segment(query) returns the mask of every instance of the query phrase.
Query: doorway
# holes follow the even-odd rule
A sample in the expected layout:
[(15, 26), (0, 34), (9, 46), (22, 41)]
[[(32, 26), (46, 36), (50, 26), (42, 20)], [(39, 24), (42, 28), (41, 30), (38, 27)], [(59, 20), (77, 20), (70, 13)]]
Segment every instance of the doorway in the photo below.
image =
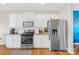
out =
[(73, 11), (73, 40), (74, 48), (75, 52), (79, 51), (79, 10), (75, 11)]

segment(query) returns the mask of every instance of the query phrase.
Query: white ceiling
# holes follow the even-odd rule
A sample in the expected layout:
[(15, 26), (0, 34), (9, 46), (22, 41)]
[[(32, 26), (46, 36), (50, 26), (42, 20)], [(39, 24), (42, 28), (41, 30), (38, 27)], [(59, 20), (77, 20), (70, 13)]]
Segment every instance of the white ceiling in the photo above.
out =
[(0, 11), (41, 11), (44, 12), (42, 11), (46, 12), (44, 11), (48, 12), (46, 11), (51, 12), (58, 12), (62, 10), (67, 4), (65, 3), (51, 3), (47, 4), (43, 5), (45, 4), (35, 3), (11, 3), (7, 4), (2, 4), (4, 5), (0, 4)]

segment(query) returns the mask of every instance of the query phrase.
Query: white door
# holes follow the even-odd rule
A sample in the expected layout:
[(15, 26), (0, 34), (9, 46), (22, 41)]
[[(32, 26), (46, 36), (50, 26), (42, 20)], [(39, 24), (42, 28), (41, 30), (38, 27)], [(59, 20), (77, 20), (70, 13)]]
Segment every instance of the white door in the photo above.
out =
[(49, 41), (48, 36), (42, 36), (40, 40), (41, 44), (41, 47), (45, 48), (49, 48)]
[(34, 12), (24, 12), (23, 17), (23, 21), (34, 21), (35, 19), (34, 20), (35, 15), (34, 17)]
[(9, 27), (11, 28), (15, 28), (16, 26), (16, 14), (10, 14), (9, 17), (9, 25), (10, 23)]
[(40, 43), (41, 45), (39, 37), (37, 36), (39, 35), (34, 35), (34, 40), (33, 38), (34, 44), (34, 48), (40, 48)]
[(34, 48), (49, 48), (49, 41), (48, 36), (40, 35), (34, 35)]
[(6, 47), (9, 48), (21, 48), (21, 39), (20, 35), (7, 35), (5, 36), (6, 42)]
[(50, 16), (48, 15), (39, 14), (35, 15), (35, 22), (34, 26), (37, 27), (47, 27), (47, 22), (50, 18)]
[(23, 15), (21, 14), (17, 14), (16, 17), (16, 27), (22, 27), (23, 23), (22, 25)]
[(6, 43), (6, 47), (9, 48), (14, 48), (13, 37), (10, 35), (6, 35), (5, 37)]
[(21, 36), (19, 35), (14, 35), (14, 47), (17, 48), (21, 48)]

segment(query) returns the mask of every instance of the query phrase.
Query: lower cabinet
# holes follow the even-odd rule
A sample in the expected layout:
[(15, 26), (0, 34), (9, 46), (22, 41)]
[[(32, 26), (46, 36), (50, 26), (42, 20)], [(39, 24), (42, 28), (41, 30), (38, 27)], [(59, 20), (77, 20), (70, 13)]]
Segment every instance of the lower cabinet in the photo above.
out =
[(5, 35), (5, 37), (6, 43), (5, 43), (7, 48), (21, 48), (21, 36), (19, 35)]
[(49, 48), (49, 39), (48, 35), (34, 35), (34, 39), (33, 40), (34, 44), (34, 48)]
[[(21, 48), (21, 36), (19, 35), (5, 35), (5, 39), (6, 43), (5, 41), (6, 44), (5, 44), (7, 48)], [(48, 35), (34, 35), (33, 40), (34, 48), (49, 48), (49, 39)]]

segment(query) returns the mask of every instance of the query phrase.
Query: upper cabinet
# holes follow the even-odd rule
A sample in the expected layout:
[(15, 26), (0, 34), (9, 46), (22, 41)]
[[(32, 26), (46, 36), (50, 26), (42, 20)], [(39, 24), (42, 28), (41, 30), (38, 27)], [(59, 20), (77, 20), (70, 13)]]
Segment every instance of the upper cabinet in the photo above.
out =
[(16, 14), (13, 14), (9, 15), (9, 27), (11, 28), (16, 27)]
[(14, 14), (10, 14), (10, 21), (9, 19), (10, 28), (21, 27), (22, 27), (22, 14), (18, 14), (16, 13)]
[(35, 20), (33, 21), (35, 21), (34, 25), (36, 26), (34, 27), (47, 27), (47, 21), (51, 18), (47, 15), (44, 15), (38, 14), (36, 15), (35, 16)]
[(51, 18), (50, 15), (44, 14), (39, 14), (32, 12), (23, 12), (25, 13), (20, 13), (10, 14), (10, 27), (23, 27), (23, 22), (29, 21), (33, 21), (34, 23), (34, 27), (47, 27), (47, 21)]
[(22, 25), (23, 15), (21, 14), (17, 14), (16, 17), (16, 27), (22, 27), (23, 23)]
[(29, 13), (31, 12), (27, 13), (23, 13), (19, 14), (21, 13), (10, 14), (10, 23), (9, 21), (10, 25), (10, 28), (12, 28), (15, 27), (13, 28), (18, 27), (23, 27), (23, 22), (28, 21), (34, 21), (34, 13)]
[(24, 12), (23, 15), (23, 21), (34, 21), (35, 16), (33, 12)]

